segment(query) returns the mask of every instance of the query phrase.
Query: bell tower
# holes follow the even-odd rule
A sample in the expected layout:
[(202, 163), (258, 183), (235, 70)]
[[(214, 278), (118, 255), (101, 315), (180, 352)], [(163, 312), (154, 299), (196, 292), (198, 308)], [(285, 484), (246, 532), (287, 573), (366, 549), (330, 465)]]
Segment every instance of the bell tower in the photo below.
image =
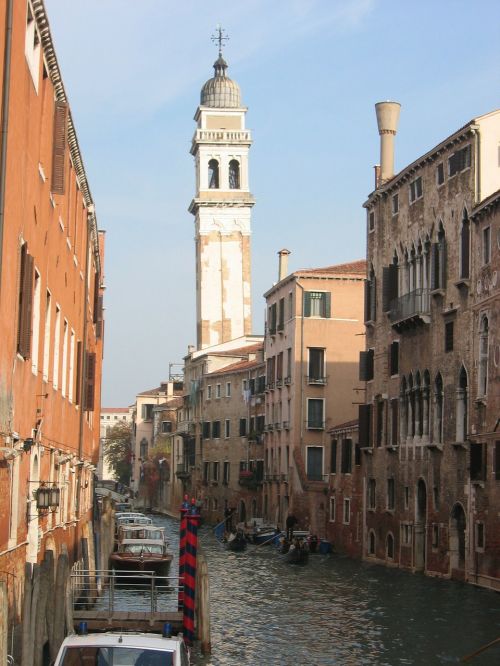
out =
[(201, 349), (251, 334), (251, 299), (250, 258), (251, 212), (255, 202), (249, 190), (248, 157), (252, 134), (245, 126), (246, 107), (242, 106), (239, 85), (226, 76), (227, 64), (222, 55), (223, 30), (218, 28), (219, 55), (214, 64), (214, 76), (205, 83), (201, 91), (201, 99), (194, 118), (197, 125), (192, 141), (191, 153), (195, 158), (196, 192), (188, 210), (195, 216), (197, 331), (197, 349)]

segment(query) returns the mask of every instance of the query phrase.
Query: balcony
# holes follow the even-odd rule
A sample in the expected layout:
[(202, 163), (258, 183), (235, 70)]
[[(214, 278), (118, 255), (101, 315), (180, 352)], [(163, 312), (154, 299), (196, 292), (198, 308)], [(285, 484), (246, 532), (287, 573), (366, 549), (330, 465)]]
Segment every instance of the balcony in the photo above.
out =
[(283, 386), (283, 380), (280, 378), (279, 377), (276, 381), (276, 387), (279, 388)]
[(315, 419), (316, 420), (307, 421), (306, 426), (307, 430), (324, 430), (325, 428), (325, 422), (321, 421), (319, 421)]
[(289, 430), (290, 426), (289, 421), (283, 421), (282, 424), (282, 428), (285, 430)]
[(190, 421), (183, 421), (178, 424), (177, 429), (177, 434), (186, 435), (194, 435), (195, 433), (196, 427), (194, 422)]
[(183, 464), (178, 464), (177, 467), (175, 474), (178, 479), (183, 480), (187, 480), (191, 478), (191, 473), (188, 468), (187, 465)]
[(276, 422), (274, 425), (274, 429), (277, 430), (281, 430), (281, 422)]
[(263, 479), (258, 476), (254, 471), (250, 470), (241, 470), (239, 473), (239, 485), (252, 489), (256, 489), (258, 485), (262, 484)]
[(267, 425), (267, 430), (269, 431), (273, 431), (274, 429), (274, 424), (270, 423), (268, 424)]
[(290, 385), (291, 383), (291, 376), (286, 376), (284, 379), (284, 384), (286, 385)]
[(326, 385), (327, 383), (327, 379), (326, 377), (314, 376), (308, 376), (307, 379), (307, 383), (310, 385)]
[(275, 386), (274, 382), (268, 382), (266, 386), (266, 390), (274, 390)]
[(389, 317), (393, 327), (399, 331), (405, 328), (413, 326), (422, 323), (426, 324), (430, 323), (430, 293), (428, 289), (417, 289), (391, 301), (390, 308)]
[(251, 132), (248, 130), (225, 130), (219, 129), (215, 130), (197, 129), (193, 138), (194, 141), (211, 143), (220, 141), (229, 143), (238, 142), (250, 144), (251, 142)]

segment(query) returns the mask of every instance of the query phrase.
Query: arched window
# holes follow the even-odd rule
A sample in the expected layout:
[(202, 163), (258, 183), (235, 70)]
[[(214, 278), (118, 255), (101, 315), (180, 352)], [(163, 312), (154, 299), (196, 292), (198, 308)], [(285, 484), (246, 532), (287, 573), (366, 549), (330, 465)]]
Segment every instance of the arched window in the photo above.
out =
[(438, 228), (437, 242), (432, 244), (431, 281), (431, 289), (434, 290), (439, 289), (443, 290), (446, 286), (446, 279), (447, 275), (446, 264), (446, 238), (444, 228), (441, 221)]
[(411, 438), (415, 437), (415, 403), (416, 393), (412, 374), (410, 374), (408, 381), (408, 388), (407, 392), (408, 398), (407, 405), (408, 403), (408, 415), (407, 436)]
[(209, 189), (219, 189), (219, 162), (215, 159), (211, 159), (208, 163), (208, 185)]
[(240, 189), (240, 166), (237, 160), (234, 159), (229, 162), (229, 189)]
[(488, 359), (489, 337), (489, 323), (488, 318), (485, 314), (481, 319), (480, 327), (479, 342), (478, 374), (478, 395), (483, 397), (487, 395), (488, 375)]
[(393, 536), (390, 532), (387, 536), (387, 542), (386, 547), (387, 559), (394, 559), (394, 538)]
[(423, 411), (423, 399), (421, 381), (421, 376), (418, 370), (416, 374), (415, 385), (415, 436), (422, 437), (423, 431), (422, 413)]
[(422, 433), (423, 438), (427, 443), (429, 440), (429, 429), (430, 411), (429, 407), (430, 387), (430, 375), (428, 370), (425, 370), (423, 374), (422, 405)]
[(467, 211), (464, 207), (462, 218), (461, 231), (460, 263), (460, 279), (468, 279), (470, 276), (470, 225)]
[(459, 375), (456, 404), (456, 442), (464, 442), (467, 436), (468, 426), (468, 385), (467, 374), (464, 366), (462, 365)]
[(376, 539), (374, 530), (370, 530), (369, 537), (368, 555), (375, 555), (376, 543)]
[(434, 387), (434, 431), (433, 436), (435, 443), (442, 443), (443, 437), (443, 382), (441, 374), (439, 372), (435, 378)]
[(401, 444), (406, 442), (407, 433), (408, 413), (408, 405), (407, 384), (406, 379), (407, 378), (403, 377), (401, 382), (400, 391), (400, 440)]

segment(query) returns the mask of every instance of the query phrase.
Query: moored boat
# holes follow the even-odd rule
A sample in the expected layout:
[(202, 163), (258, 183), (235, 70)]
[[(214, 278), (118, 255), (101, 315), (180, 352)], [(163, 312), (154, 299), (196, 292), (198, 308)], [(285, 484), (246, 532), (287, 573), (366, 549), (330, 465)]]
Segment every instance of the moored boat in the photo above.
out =
[(240, 529), (235, 533), (231, 533), (227, 538), (225, 544), (227, 549), (231, 551), (240, 552), (246, 549), (247, 545), (247, 541), (244, 534)]
[(173, 554), (167, 550), (165, 543), (152, 539), (123, 539), (119, 544), (117, 550), (110, 555), (110, 564), (115, 569), (132, 573), (137, 572), (152, 571), (162, 576), (167, 576), (169, 571), (171, 562), (173, 558)]
[(150, 633), (107, 632), (81, 635), (73, 634), (67, 637), (62, 644), (55, 662), (55, 666), (73, 666), (77, 664), (111, 664), (131, 666), (189, 666), (189, 654), (181, 635), (175, 636), (162, 635)]
[(277, 527), (269, 526), (262, 526), (255, 529), (252, 535), (252, 542), (258, 545), (271, 544), (274, 538), (278, 533)]

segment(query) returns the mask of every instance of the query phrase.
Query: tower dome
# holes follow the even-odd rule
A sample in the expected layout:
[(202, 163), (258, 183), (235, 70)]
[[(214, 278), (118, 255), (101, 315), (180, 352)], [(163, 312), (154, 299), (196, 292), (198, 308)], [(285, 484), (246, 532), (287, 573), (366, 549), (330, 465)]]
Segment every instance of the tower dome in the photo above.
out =
[(226, 76), (226, 70), (228, 66), (220, 52), (218, 58), (214, 64), (215, 75), (205, 83), (201, 91), (200, 102), (202, 106), (217, 108), (237, 108), (241, 107), (241, 96), (240, 89), (237, 83)]

